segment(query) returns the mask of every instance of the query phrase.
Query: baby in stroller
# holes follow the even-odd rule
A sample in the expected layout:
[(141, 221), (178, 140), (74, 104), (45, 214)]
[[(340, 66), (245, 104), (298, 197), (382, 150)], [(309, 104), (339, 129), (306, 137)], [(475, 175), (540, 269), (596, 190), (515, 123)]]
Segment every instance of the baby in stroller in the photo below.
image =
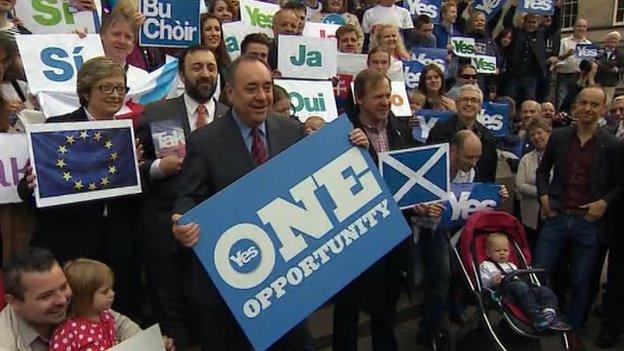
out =
[(488, 258), (480, 264), (480, 276), (484, 286), (500, 293), (502, 297), (509, 298), (530, 317), (536, 330), (541, 332), (546, 330), (565, 331), (573, 329), (557, 315), (558, 303), (556, 296), (550, 289), (533, 283), (523, 281), (512, 273), (518, 270), (517, 266), (509, 261), (510, 251), (510, 243), (507, 235), (500, 233), (493, 233), (488, 235), (486, 242), (486, 254)]

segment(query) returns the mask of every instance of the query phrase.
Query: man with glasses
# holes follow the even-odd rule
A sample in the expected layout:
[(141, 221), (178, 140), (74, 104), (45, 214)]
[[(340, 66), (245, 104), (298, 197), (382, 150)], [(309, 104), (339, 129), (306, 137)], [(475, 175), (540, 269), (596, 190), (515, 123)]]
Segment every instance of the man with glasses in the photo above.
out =
[(459, 88), (456, 104), (457, 111), (456, 115), (445, 121), (439, 121), (431, 130), (427, 142), (429, 144), (445, 143), (449, 142), (456, 133), (461, 130), (472, 130), (479, 138), (482, 145), (482, 154), (475, 168), (475, 175), (474, 180), (478, 182), (494, 182), (496, 178), (497, 156), (495, 140), (487, 128), (475, 119), (480, 112), (483, 101), (483, 94), (480, 88), (474, 84), (465, 84)]
[[(146, 162), (142, 169), (143, 179), (147, 186), (146, 198), (139, 217), (139, 227), (146, 244), (146, 267), (155, 302), (154, 307), (159, 318), (163, 332), (176, 340), (176, 349), (185, 351), (190, 344), (186, 312), (189, 302), (183, 288), (185, 273), (189, 261), (188, 252), (178, 245), (172, 236), (170, 216), (178, 189), (181, 185), (179, 175), (185, 155), (185, 141), (191, 132), (204, 127), (227, 113), (227, 107), (216, 100), (214, 96), (219, 69), (214, 55), (208, 47), (196, 45), (188, 48), (180, 57), (178, 69), (185, 91), (182, 96), (157, 102), (147, 105), (141, 117), (138, 135), (144, 147)], [(163, 134), (179, 142), (172, 148), (165, 147), (171, 143), (163, 142)]]
[(448, 91), (446, 95), (456, 100), (458, 96), (459, 90), (460, 87), (466, 84), (477, 84), (478, 75), (476, 69), (471, 63), (466, 63), (459, 66), (457, 77), (455, 85)]

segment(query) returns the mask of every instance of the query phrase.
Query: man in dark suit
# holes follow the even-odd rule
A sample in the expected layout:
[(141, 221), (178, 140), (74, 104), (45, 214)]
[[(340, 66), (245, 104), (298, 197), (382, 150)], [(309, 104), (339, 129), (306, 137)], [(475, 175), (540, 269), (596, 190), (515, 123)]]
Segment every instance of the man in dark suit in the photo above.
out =
[[(620, 185), (610, 186), (608, 174), (610, 157), (618, 141), (603, 129), (598, 127), (598, 121), (606, 112), (606, 96), (600, 87), (588, 87), (579, 92), (573, 113), (578, 121), (576, 125), (554, 130), (537, 171), (536, 185), (542, 208), (542, 215), (545, 219), (537, 244), (533, 263), (535, 267), (544, 268), (548, 271), (552, 269), (565, 245), (570, 245), (572, 252), (570, 267), (570, 299), (566, 318), (577, 332), (583, 327), (590, 302), (590, 287), (594, 272), (594, 265), (598, 255), (598, 238), (603, 216), (613, 200), (621, 195), (622, 189)], [(580, 344), (580, 339), (572, 337), (573, 344)]]
[[(232, 104), (232, 108), (226, 116), (191, 134), (187, 144), (187, 154), (181, 172), (181, 186), (174, 206), (173, 225), (173, 234), (183, 246), (192, 247), (199, 241), (200, 227), (193, 223), (182, 225), (177, 223), (181, 215), (218, 192), (301, 139), (305, 136), (302, 125), (291, 119), (268, 115), (273, 102), (271, 70), (266, 63), (254, 57), (243, 56), (233, 62), (227, 74), (225, 91)], [(202, 337), (202, 350), (248, 350), (252, 348), (219, 293), (194, 254), (191, 265), (191, 295), (195, 298), (202, 317), (201, 333)], [(292, 330), (273, 346), (278, 350), (307, 350), (312, 348), (309, 332), (304, 322)], [(352, 143), (367, 147), (369, 142), (362, 131), (356, 129), (349, 134)]]
[(480, 112), (483, 99), (483, 94), (479, 88), (473, 84), (467, 84), (459, 87), (458, 97), (456, 101), (457, 110), (457, 114), (446, 121), (438, 122), (430, 131), (427, 142), (429, 144), (445, 143), (450, 142), (452, 138), (458, 131), (467, 129), (472, 131), (479, 136), (482, 146), (482, 154), (475, 169), (475, 176), (474, 181), (479, 182), (494, 182), (496, 178), (497, 156), (495, 141), (488, 129), (476, 120), (476, 116)]
[[(139, 225), (146, 249), (146, 266), (159, 322), (164, 333), (173, 337), (176, 342), (176, 348), (183, 351), (189, 348), (189, 334), (185, 322), (185, 308), (187, 300), (184, 291), (184, 277), (188, 267), (189, 253), (178, 244), (171, 234), (171, 224), (170, 216), (177, 193), (182, 184), (179, 177), (185, 150), (184, 142), (193, 131), (202, 127), (227, 114), (227, 107), (214, 98), (218, 69), (215, 57), (208, 47), (200, 46), (192, 46), (187, 49), (180, 58), (178, 71), (185, 86), (185, 93), (180, 97), (156, 102), (146, 106), (140, 121), (138, 134), (144, 149), (146, 162), (142, 172), (146, 185), (146, 199), (139, 217)], [(171, 146), (171, 140), (175, 140), (180, 144)], [(178, 140), (183, 132), (183, 140)]]
[[(106, 262), (115, 272), (115, 288), (117, 295), (115, 302), (116, 309), (126, 314), (135, 313), (130, 298), (132, 294), (131, 287), (132, 279), (128, 263), (132, 253), (132, 243), (134, 219), (136, 213), (133, 209), (136, 197), (129, 199), (109, 199), (84, 203), (72, 204), (36, 209), (36, 220), (31, 246), (47, 247), (61, 264), (68, 260), (80, 257), (94, 258)], [(80, 122), (106, 120), (112, 120), (123, 105), (127, 89), (124, 68), (110, 58), (98, 57), (84, 63), (77, 75), (77, 93), (82, 107), (68, 114), (47, 119), (46, 123)], [(34, 207), (33, 190), (36, 185), (36, 175), (32, 173), (33, 169), (29, 167), (18, 187), (19, 195), (26, 204)]]
[[(335, 304), (333, 326), (333, 350), (357, 350), (358, 338), (358, 319), (360, 310), (367, 312), (371, 317), (371, 331), (373, 350), (397, 350), (397, 343), (394, 333), (394, 319), (396, 312), (396, 305), (400, 292), (401, 270), (408, 270), (403, 263), (407, 263), (411, 237), (370, 267), (334, 297)], [(406, 121), (399, 121), (390, 111), (391, 82), (384, 73), (376, 69), (368, 69), (359, 73), (354, 81), (354, 91), (357, 107), (349, 116), (354, 126), (360, 128), (364, 131), (371, 143), (370, 153), (376, 165), (378, 160), (378, 153), (416, 146), (416, 142)]]

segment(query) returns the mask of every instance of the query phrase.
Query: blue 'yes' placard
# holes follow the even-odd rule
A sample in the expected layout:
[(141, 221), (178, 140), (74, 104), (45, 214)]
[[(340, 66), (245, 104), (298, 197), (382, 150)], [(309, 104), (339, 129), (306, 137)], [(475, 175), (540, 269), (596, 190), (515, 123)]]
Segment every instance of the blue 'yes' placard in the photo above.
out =
[(342, 116), (270, 160), (187, 213), (182, 218), (181, 223), (197, 222), (201, 229), (201, 237), (194, 250), (209, 275), (255, 348), (261, 350), (267, 348), (410, 234), (410, 229), (367, 151), (350, 143), (347, 136), (353, 128), (347, 117)]
[(457, 229), (464, 225), (467, 220), (473, 213), (481, 211), (493, 211), (501, 202), (500, 192), (501, 186), (493, 183), (452, 183), (448, 199), (444, 204), (446, 208), (442, 215), (438, 229)]

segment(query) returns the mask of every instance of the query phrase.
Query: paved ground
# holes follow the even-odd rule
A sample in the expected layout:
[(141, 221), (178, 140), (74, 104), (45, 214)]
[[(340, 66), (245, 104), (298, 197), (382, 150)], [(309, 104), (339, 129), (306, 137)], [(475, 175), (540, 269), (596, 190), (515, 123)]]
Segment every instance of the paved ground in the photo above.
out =
[[(400, 303), (399, 323), (396, 328), (396, 332), (399, 344), (399, 350), (428, 350), (416, 343), (416, 334), (420, 308), (410, 303), (405, 298)], [(543, 340), (533, 340), (502, 332), (501, 337), (504, 341), (504, 345), (511, 351), (540, 351), (563, 350), (560, 337), (543, 338)], [(332, 307), (326, 306), (315, 313), (309, 319), (318, 350), (331, 351)], [(497, 350), (488, 333), (470, 332), (462, 338), (465, 333), (454, 326), (453, 331), (458, 336), (455, 349), (459, 351), (492, 351)], [(598, 333), (599, 323), (599, 318), (592, 313), (589, 320), (586, 330), (582, 336), (588, 351), (605, 350), (624, 350), (624, 339), (616, 348), (606, 349), (599, 349), (593, 346), (593, 341)], [(360, 324), (359, 351), (367, 351), (372, 350), (370, 338), (370, 330), (367, 317), (362, 314)], [(475, 309), (469, 309), (469, 314), (474, 314)]]

